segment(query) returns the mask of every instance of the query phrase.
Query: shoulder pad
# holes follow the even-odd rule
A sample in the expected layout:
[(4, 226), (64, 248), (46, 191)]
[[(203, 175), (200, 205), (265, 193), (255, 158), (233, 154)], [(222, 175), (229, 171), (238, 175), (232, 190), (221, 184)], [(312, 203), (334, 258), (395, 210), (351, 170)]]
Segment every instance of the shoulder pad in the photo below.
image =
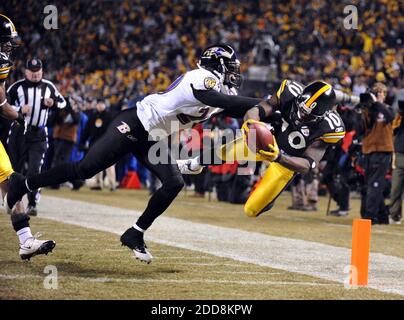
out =
[(193, 87), (198, 90), (209, 90), (213, 89), (217, 91), (220, 91), (221, 85), (220, 79), (212, 73), (210, 71), (203, 69), (197, 69), (188, 73), (190, 83), (192, 83)]
[(1, 52), (0, 53), (0, 81), (4, 81), (8, 76), (12, 66), (12, 63), (9, 58), (5, 53)]
[(292, 104), (295, 99), (303, 90), (304, 86), (301, 84), (295, 81), (284, 79), (286, 80), (283, 80), (276, 94), (278, 101), (279, 109), (286, 113), (289, 113), (291, 109)]
[(276, 94), (279, 100), (280, 99), (284, 96), (296, 97), (303, 91), (304, 87), (302, 84), (296, 81), (286, 79), (284, 80), (283, 80)]
[(331, 111), (333, 112), (328, 113), (325, 118), (321, 121), (320, 126), (322, 133), (320, 138), (323, 142), (333, 144), (338, 143), (342, 139), (343, 139), (346, 133), (344, 124), (339, 114), (335, 111)]

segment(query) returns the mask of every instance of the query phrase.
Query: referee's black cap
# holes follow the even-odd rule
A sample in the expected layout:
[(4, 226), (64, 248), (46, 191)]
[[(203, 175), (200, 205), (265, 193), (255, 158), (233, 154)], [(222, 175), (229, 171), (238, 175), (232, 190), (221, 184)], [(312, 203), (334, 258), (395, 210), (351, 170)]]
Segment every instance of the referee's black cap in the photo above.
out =
[(33, 72), (39, 71), (42, 67), (42, 61), (40, 59), (33, 57), (35, 58), (29, 59), (27, 60), (26, 65), (26, 69), (27, 69)]

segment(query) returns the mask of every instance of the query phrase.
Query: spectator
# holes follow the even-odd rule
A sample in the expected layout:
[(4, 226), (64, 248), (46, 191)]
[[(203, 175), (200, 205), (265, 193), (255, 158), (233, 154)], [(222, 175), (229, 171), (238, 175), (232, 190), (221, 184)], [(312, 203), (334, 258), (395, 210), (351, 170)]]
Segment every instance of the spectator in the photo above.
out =
[[(400, 31), (400, 20), (402, 16), (400, 2), (383, 0), (361, 1), (355, 3), (363, 19), (359, 20), (358, 30), (346, 30), (341, 20), (344, 7), (351, 2), (346, 0), (333, 3), (333, 10), (329, 10), (329, 2), (321, 0), (315, 2), (294, 0), (290, 1), (238, 1), (192, 0), (188, 1), (132, 0), (94, 2), (87, 0), (75, 0), (58, 3), (60, 29), (48, 32), (43, 29), (40, 16), (30, 13), (44, 11), (41, 2), (32, 0), (9, 0), (0, 2), (0, 8), (9, 14), (21, 29), (20, 33), (25, 44), (21, 49), (26, 56), (36, 48), (38, 57), (49, 57), (48, 69), (52, 71), (52, 79), (59, 81), (64, 93), (69, 94), (71, 89), (83, 96), (102, 94), (111, 107), (118, 106), (124, 98), (147, 94), (152, 90), (164, 90), (169, 82), (188, 69), (194, 67), (196, 63), (191, 57), (207, 44), (222, 41), (232, 43), (242, 57), (244, 71), (261, 60), (275, 65), (276, 78), (292, 77), (305, 83), (315, 79), (322, 78), (348, 91), (361, 92), (377, 78), (384, 81), (390, 87), (402, 87), (403, 49)], [(270, 38), (280, 55), (274, 55), (274, 59), (261, 59), (259, 47), (262, 39)], [(18, 59), (14, 76), (18, 76)], [(106, 67), (105, 61), (111, 62)]]
[[(111, 111), (107, 110), (106, 105), (103, 99), (98, 99), (96, 103), (95, 108), (90, 115), (88, 122), (82, 135), (80, 143), (81, 149), (87, 149), (97, 141), (105, 132), (108, 126), (111, 121), (113, 116)], [(108, 178), (109, 186), (111, 191), (116, 191), (116, 183), (115, 164), (106, 170), (107, 180)], [(96, 185), (90, 188), (93, 190), (102, 190), (103, 186), (103, 172), (99, 172), (95, 177), (96, 181)]]
[(394, 141), (395, 159), (393, 168), (392, 181), (392, 187), (390, 203), (389, 209), (390, 215), (390, 223), (397, 224), (401, 224), (402, 212), (402, 206), (404, 187), (404, 123), (403, 119), (404, 109), (404, 100), (399, 103), (399, 110), (393, 123), (394, 137)]
[(288, 210), (314, 211), (317, 211), (318, 193), (319, 180), (318, 179), (318, 169), (313, 172), (302, 176), (298, 175), (294, 180), (291, 186), (292, 205), (288, 207)]
[[(66, 108), (56, 111), (53, 119), (54, 125), (53, 133), (54, 143), (54, 152), (52, 164), (53, 167), (70, 161), (74, 145), (77, 140), (77, 135), (78, 125), (80, 118), (80, 114), (78, 108), (78, 104), (74, 97), (68, 97), (66, 100), (67, 103)], [(57, 190), (60, 186), (54, 186)]]
[(384, 193), (386, 185), (385, 177), (391, 166), (391, 158), (393, 150), (393, 135), (392, 122), (394, 118), (394, 114), (388, 105), (384, 104), (387, 91), (386, 86), (380, 83), (376, 83), (372, 89), (372, 93), (367, 94), (362, 116), (362, 128), (364, 132), (362, 143), (362, 152), (365, 157), (365, 163), (364, 167), (365, 173), (365, 185), (362, 197), (361, 210), (361, 214), (363, 218), (371, 219), (373, 224), (388, 224), (388, 213), (384, 201)]

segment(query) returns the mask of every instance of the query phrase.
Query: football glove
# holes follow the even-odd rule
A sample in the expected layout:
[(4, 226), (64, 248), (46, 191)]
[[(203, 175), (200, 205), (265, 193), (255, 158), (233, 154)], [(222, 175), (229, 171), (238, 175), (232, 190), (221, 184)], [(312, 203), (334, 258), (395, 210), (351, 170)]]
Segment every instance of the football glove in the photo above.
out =
[(259, 150), (259, 154), (268, 161), (273, 162), (278, 162), (281, 156), (281, 153), (276, 141), (275, 137), (273, 135), (273, 144), (268, 144), (269, 151), (261, 150)]

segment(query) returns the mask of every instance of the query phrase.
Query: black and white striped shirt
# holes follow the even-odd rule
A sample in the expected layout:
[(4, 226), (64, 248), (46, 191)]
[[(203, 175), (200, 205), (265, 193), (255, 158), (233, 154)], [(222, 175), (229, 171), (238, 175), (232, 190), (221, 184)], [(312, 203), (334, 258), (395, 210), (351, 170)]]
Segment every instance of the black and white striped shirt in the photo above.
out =
[(62, 108), (66, 107), (66, 101), (51, 81), (43, 79), (38, 83), (33, 83), (24, 79), (22, 79), (14, 83), (8, 88), (7, 93), (9, 97), (9, 104), (13, 106), (17, 112), (27, 103), (31, 108), (31, 112), (25, 116), (25, 120), (28, 126), (41, 127), (47, 126), (46, 125), (50, 108), (46, 107), (44, 104), (44, 99), (51, 98), (55, 101), (53, 107)]

